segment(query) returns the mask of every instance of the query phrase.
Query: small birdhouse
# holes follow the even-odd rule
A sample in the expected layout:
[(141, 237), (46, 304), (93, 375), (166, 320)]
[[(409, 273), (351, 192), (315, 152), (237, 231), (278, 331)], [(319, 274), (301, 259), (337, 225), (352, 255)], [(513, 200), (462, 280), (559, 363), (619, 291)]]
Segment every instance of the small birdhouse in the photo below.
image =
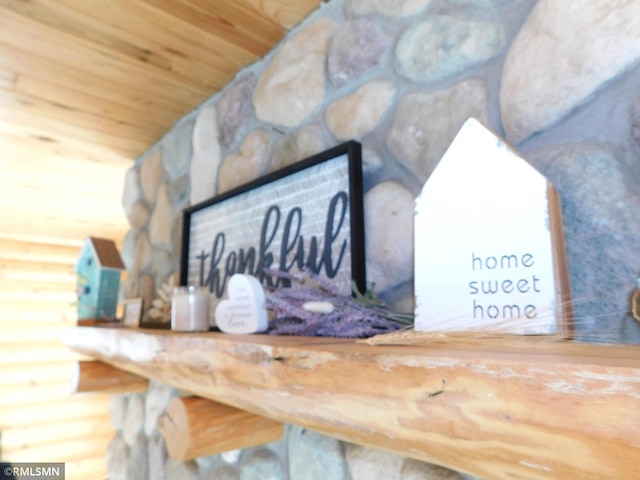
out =
[(78, 319), (110, 319), (115, 317), (118, 300), (119, 286), (121, 274), (125, 267), (115, 244), (112, 240), (93, 237), (88, 237), (77, 261), (75, 268), (77, 275)]

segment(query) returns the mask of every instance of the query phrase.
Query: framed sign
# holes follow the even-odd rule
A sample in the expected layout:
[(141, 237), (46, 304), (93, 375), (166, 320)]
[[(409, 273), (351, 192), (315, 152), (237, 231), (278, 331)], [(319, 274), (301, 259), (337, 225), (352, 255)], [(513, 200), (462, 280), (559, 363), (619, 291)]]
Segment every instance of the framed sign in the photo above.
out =
[(140, 326), (142, 316), (143, 306), (143, 299), (137, 298), (139, 299), (134, 299), (126, 300), (123, 305), (124, 305), (123, 319), (122, 322), (123, 326), (136, 328)]
[(351, 141), (313, 156), (184, 210), (180, 281), (181, 285), (206, 286), (211, 293), (211, 318), (217, 304), (226, 297), (227, 287), (232, 274), (239, 273), (254, 275), (264, 287), (288, 287), (288, 280), (270, 276), (264, 270), (276, 270), (292, 273), (309, 270), (328, 280), (342, 293), (350, 296), (352, 279), (361, 291), (365, 290), (365, 263), (361, 147), (359, 143)]

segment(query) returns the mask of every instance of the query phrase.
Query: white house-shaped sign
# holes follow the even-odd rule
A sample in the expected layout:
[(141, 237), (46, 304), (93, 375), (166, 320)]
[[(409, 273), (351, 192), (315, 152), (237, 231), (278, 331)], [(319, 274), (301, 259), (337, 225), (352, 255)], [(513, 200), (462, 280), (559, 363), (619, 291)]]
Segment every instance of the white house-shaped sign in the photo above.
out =
[(552, 185), (509, 146), (475, 119), (468, 119), (428, 180), (416, 201), (415, 220), (415, 285), (416, 307), (415, 330), (420, 331), (479, 331), (515, 334), (543, 334), (569, 336), (571, 321), (570, 295), (559, 198)]

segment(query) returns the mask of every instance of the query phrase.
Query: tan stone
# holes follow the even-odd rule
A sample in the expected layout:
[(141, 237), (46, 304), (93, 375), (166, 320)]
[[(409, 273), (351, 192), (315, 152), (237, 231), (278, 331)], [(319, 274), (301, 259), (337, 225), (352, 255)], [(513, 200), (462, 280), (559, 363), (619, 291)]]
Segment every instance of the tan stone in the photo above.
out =
[(172, 212), (172, 206), (167, 193), (166, 185), (164, 184), (159, 188), (156, 204), (149, 223), (149, 239), (152, 245), (169, 245), (171, 241), (171, 230), (173, 217)]
[(134, 264), (130, 273), (132, 277), (136, 277), (150, 265), (152, 258), (151, 246), (149, 240), (148, 234), (145, 232), (139, 235), (136, 240), (136, 245), (135, 252), (136, 252)]
[(145, 202), (141, 201), (136, 201), (131, 207), (127, 213), (127, 218), (132, 229), (136, 230), (140, 230), (147, 225), (150, 217), (150, 211), (148, 207)]
[(322, 104), (325, 92), (325, 58), (329, 40), (336, 26), (330, 19), (320, 19), (308, 25), (292, 38), (287, 40), (283, 47), (279, 50), (260, 78), (254, 91), (253, 102), (256, 115), (264, 121), (287, 126), (296, 126)]
[(361, 87), (350, 95), (332, 104), (327, 108), (326, 121), (328, 127), (338, 140), (358, 139), (375, 129), (390, 106), (395, 90), (391, 82), (379, 81), (373, 81)]
[(268, 134), (263, 130), (254, 130), (243, 142), (239, 150), (236, 154), (227, 157), (221, 167), (218, 182), (218, 186), (220, 193), (227, 191), (235, 187), (248, 182), (257, 178), (264, 174), (267, 170), (270, 141)]
[(486, 86), (479, 80), (466, 80), (458, 83), (448, 88), (431, 92), (417, 92), (408, 94), (399, 102), (392, 127), (388, 131), (387, 144), (391, 152), (416, 175), (422, 183), (427, 179), (466, 120), (470, 117), (476, 118), (488, 125)]
[(213, 197), (216, 192), (216, 179), (221, 158), (221, 150), (218, 138), (218, 128), (216, 118), (216, 109), (215, 105), (209, 105), (200, 112), (196, 120), (193, 133), (193, 156), (190, 167), (191, 190), (190, 201), (192, 205)]
[(501, 84), (500, 101), (502, 120), (507, 140), (516, 144), (554, 124), (583, 103), (604, 83), (616, 77), (640, 61), (640, 3), (636, 0), (592, 0), (585, 2), (539, 0), (512, 45), (506, 57)]
[(376, 282), (376, 290), (381, 292), (388, 288), (396, 286), (411, 279), (413, 274), (413, 236), (414, 214), (414, 198), (411, 192), (398, 182), (389, 181), (378, 184), (367, 193), (364, 198), (365, 222), (365, 241), (367, 282)]
[(164, 172), (162, 162), (162, 147), (157, 147), (149, 154), (140, 167), (140, 180), (145, 199), (152, 205), (155, 203), (157, 196), (157, 191), (162, 181)]

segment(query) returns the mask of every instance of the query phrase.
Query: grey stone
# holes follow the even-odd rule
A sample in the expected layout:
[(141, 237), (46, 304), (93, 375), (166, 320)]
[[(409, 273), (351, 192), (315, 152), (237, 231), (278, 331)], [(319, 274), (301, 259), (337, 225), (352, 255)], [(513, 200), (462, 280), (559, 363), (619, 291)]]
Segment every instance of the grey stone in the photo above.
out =
[(221, 166), (218, 181), (218, 188), (220, 193), (225, 192), (235, 187), (255, 179), (265, 174), (268, 168), (270, 140), (268, 134), (263, 130), (253, 130), (243, 142), (238, 152), (226, 158)]
[(144, 310), (148, 310), (151, 306), (152, 302), (155, 297), (155, 281), (152, 275), (145, 274), (141, 276), (138, 283), (139, 287), (138, 293), (138, 297), (143, 300), (143, 306)]
[(324, 147), (321, 128), (318, 124), (312, 124), (295, 131), (279, 139), (274, 145), (273, 150), (271, 155), (272, 159), (269, 168), (269, 172), (277, 170), (311, 156), (322, 151)]
[(218, 129), (215, 105), (209, 105), (199, 113), (195, 123), (193, 134), (193, 157), (190, 167), (191, 190), (190, 197), (191, 204), (195, 204), (214, 196), (216, 192), (216, 180), (221, 158), (221, 150), (218, 138)]
[(431, 0), (346, 0), (345, 5), (348, 15), (355, 16), (361, 16), (373, 14), (380, 14), (397, 18), (415, 15), (423, 11), (431, 2)]
[(640, 264), (640, 252), (637, 247), (640, 239), (640, 219), (637, 214), (640, 209), (640, 194), (637, 186), (640, 182), (640, 163), (625, 164), (608, 152), (581, 145), (571, 145), (541, 150), (529, 156), (530, 161), (551, 181), (561, 196), (567, 255), (569, 267), (577, 340), (612, 343), (627, 342), (640, 342), (640, 327), (631, 317), (629, 311), (629, 297), (635, 287), (636, 274)]
[(200, 472), (197, 463), (194, 461), (178, 462), (169, 458), (164, 465), (164, 476), (165, 480), (200, 480)]
[(148, 456), (147, 460), (148, 462), (149, 480), (164, 480), (164, 468), (167, 458), (167, 452), (163, 436), (155, 434), (148, 438)]
[(127, 480), (149, 480), (149, 474), (147, 438), (143, 434), (139, 434), (135, 438), (130, 448), (130, 453), (127, 468)]
[(500, 94), (501, 115), (506, 137), (511, 143), (516, 144), (556, 123), (585, 102), (605, 83), (617, 77), (640, 61), (640, 3), (636, 0), (621, 0), (613, 3), (608, 0), (593, 0), (586, 3), (578, 2), (559, 2), (551, 0), (539, 0), (511, 46), (504, 63)]
[(192, 155), (192, 134), (195, 122), (193, 118), (189, 118), (177, 124), (164, 138), (163, 143), (162, 163), (167, 174), (169, 182), (174, 181), (182, 176), (187, 175)]
[(239, 469), (233, 466), (229, 465), (225, 465), (215, 470), (215, 472), (209, 478), (212, 480), (240, 480), (240, 473)]
[(129, 457), (129, 449), (122, 437), (123, 436), (117, 435), (112, 438), (107, 446), (106, 453), (106, 467), (109, 480), (127, 480), (127, 469)]
[(242, 462), (240, 470), (240, 480), (286, 480), (286, 475), (281, 461), (273, 451), (264, 448), (253, 451), (246, 455)]
[(376, 291), (381, 292), (411, 279), (413, 274), (413, 248), (414, 198), (411, 192), (399, 183), (392, 181), (388, 181), (379, 184), (366, 193), (364, 198), (365, 232), (365, 243), (367, 282), (376, 282)]
[(409, 29), (401, 36), (396, 49), (399, 73), (412, 80), (436, 82), (459, 73), (472, 66), (479, 65), (496, 56), (503, 48), (505, 41), (504, 35), (500, 27), (485, 22), (467, 21), (448, 16), (435, 15)]
[(118, 431), (122, 430), (124, 423), (124, 419), (126, 408), (126, 398), (125, 394), (114, 394), (109, 397), (110, 409), (109, 408), (111, 424)]
[(466, 477), (455, 471), (440, 466), (411, 459), (406, 459), (402, 467), (401, 474), (401, 480), (466, 480)]
[(254, 91), (253, 104), (257, 117), (266, 122), (293, 127), (298, 125), (308, 116), (321, 105), (325, 94), (325, 56), (329, 40), (335, 28), (335, 24), (330, 19), (320, 19), (306, 26), (280, 48), (260, 78)]
[(158, 248), (154, 250), (152, 263), (155, 274), (159, 284), (163, 283), (164, 281), (174, 270), (175, 261), (172, 254), (169, 250), (162, 248)]
[(347, 479), (346, 470), (346, 465), (340, 441), (299, 427), (293, 427), (288, 434), (289, 468), (289, 475), (290, 479), (323, 480), (329, 479), (336, 480)]
[(152, 205), (155, 203), (158, 189), (162, 181), (164, 173), (162, 162), (162, 147), (157, 147), (146, 157), (140, 167), (140, 182), (145, 199)]
[(424, 183), (435, 167), (463, 124), (471, 116), (487, 124), (487, 96), (484, 83), (478, 80), (468, 80), (455, 84), (448, 88), (427, 93), (411, 93), (404, 96), (399, 103), (393, 124), (388, 133), (387, 144), (392, 153)]
[(190, 180), (189, 176), (183, 176), (174, 181), (167, 184), (167, 188), (166, 190), (167, 196), (172, 206), (172, 212), (179, 212), (184, 208), (190, 204), (189, 186)]
[(134, 230), (129, 230), (125, 235), (121, 249), (121, 258), (127, 270), (130, 271), (134, 268), (136, 256), (136, 244), (138, 233)]
[(144, 201), (136, 201), (130, 208), (126, 213), (127, 218), (132, 229), (136, 230), (140, 230), (145, 227), (149, 220), (150, 216), (150, 212), (149, 208)]
[(363, 173), (372, 173), (380, 169), (384, 165), (384, 161), (378, 153), (374, 149), (363, 147), (362, 152), (362, 157)]
[(149, 240), (153, 246), (170, 244), (170, 239), (173, 214), (172, 205), (168, 196), (166, 184), (163, 184), (159, 190), (156, 204), (149, 223)]
[(463, 6), (470, 6), (475, 8), (484, 10), (503, 6), (514, 2), (514, 0), (448, 0), (448, 3), (458, 7)]
[(138, 435), (142, 433), (144, 424), (144, 396), (141, 394), (131, 394), (127, 401), (124, 422), (122, 435), (127, 445), (132, 446)]
[(135, 203), (142, 199), (142, 190), (140, 184), (140, 174), (135, 165), (134, 167), (129, 168), (125, 174), (124, 185), (122, 197), (122, 205), (126, 216), (128, 217), (131, 209)]
[(353, 480), (400, 480), (401, 470), (404, 458), (393, 454), (360, 446), (349, 444), (346, 450), (346, 458), (349, 471)]
[(149, 436), (156, 434), (158, 431), (158, 427), (157, 423), (160, 416), (164, 413), (169, 402), (177, 393), (175, 389), (156, 381), (150, 380), (149, 388), (145, 400), (145, 416), (144, 431)]
[(373, 21), (366, 19), (357, 19), (359, 20), (347, 21), (338, 27), (330, 43), (327, 62), (328, 66), (328, 74), (331, 81), (336, 87), (340, 87), (357, 79), (370, 69), (378, 66), (384, 54), (391, 45), (391, 37), (378, 28)]
[(251, 114), (251, 105), (252, 93), (257, 79), (254, 74), (248, 74), (235, 81), (231, 87), (223, 93), (221, 98), (217, 106), (217, 112), (219, 120), (219, 126), (220, 140), (223, 146), (229, 148), (238, 141), (239, 135)]
[(148, 233), (144, 232), (137, 236), (136, 243), (136, 252), (134, 265), (130, 273), (134, 276), (136, 276), (150, 266), (152, 258), (151, 244), (149, 242)]
[(631, 137), (638, 151), (640, 151), (640, 92), (635, 94), (635, 98), (631, 106), (630, 125), (630, 129)]
[(326, 112), (326, 124), (336, 138), (340, 140), (359, 139), (376, 128), (389, 108), (396, 92), (391, 82), (379, 81), (373, 81), (366, 84), (350, 95), (329, 105)]

